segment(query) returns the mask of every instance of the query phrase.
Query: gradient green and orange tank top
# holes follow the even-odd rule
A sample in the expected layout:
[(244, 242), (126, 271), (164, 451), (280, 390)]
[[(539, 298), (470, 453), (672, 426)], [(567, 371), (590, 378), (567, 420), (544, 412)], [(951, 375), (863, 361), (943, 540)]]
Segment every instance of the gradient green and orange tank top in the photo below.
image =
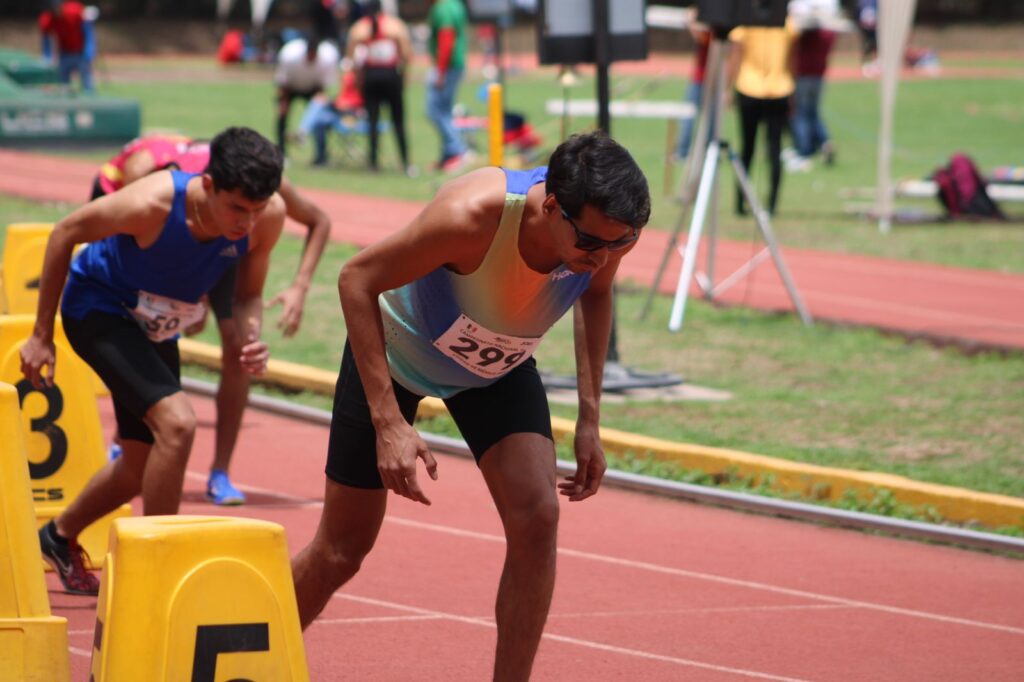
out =
[(590, 284), (590, 273), (574, 274), (563, 265), (546, 274), (529, 269), (518, 250), (518, 236), (528, 189), (546, 178), (547, 166), (525, 171), (505, 170), (507, 186), (505, 204), (498, 229), (481, 265), (472, 273), (462, 276), (442, 266), (424, 277), (380, 295), (387, 355), (393, 379), (416, 394), (447, 398), (463, 390), (493, 383), (531, 356), (545, 333), (573, 304)]

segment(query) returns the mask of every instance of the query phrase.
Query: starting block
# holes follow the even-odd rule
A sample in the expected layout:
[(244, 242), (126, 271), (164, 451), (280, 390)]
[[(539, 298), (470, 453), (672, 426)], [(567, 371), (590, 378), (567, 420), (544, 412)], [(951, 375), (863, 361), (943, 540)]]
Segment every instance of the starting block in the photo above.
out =
[(6, 235), (2, 263), (4, 282), (5, 309), (8, 314), (35, 314), (38, 300), (39, 283), (46, 246), (54, 225), (50, 223), (14, 223), (8, 225)]
[[(8, 225), (0, 270), (1, 279), (0, 284), (0, 309), (4, 314), (21, 315), (35, 315), (37, 309), (40, 281), (45, 251), (53, 227), (52, 223), (13, 223)], [(100, 379), (89, 368), (89, 374), (95, 390), (97, 396), (109, 396), (109, 391)]]
[(43, 573), (39, 569), (40, 550), (30, 493), (30, 487), (18, 409), (18, 394), (12, 385), (0, 383), (0, 679), (27, 682), (67, 682), (70, 676), (66, 619), (51, 615)]
[[(32, 331), (35, 317), (26, 315), (0, 316), (0, 380), (14, 385), (17, 391), (28, 456), (32, 495), (39, 527), (57, 516), (81, 491), (92, 475), (107, 463), (97, 404), (88, 366), (72, 351), (59, 322), (55, 325), (56, 372), (53, 386), (38, 391), (22, 376), (19, 350)], [(105, 553), (110, 522), (115, 518), (131, 516), (131, 506), (126, 504), (87, 528), (78, 539), (90, 557), (89, 568), (99, 568)]]
[(100, 587), (90, 679), (96, 682), (143, 680), (152, 682), (243, 680), (305, 681), (309, 678), (283, 527), (269, 522), (237, 518), (190, 516), (152, 516), (114, 521)]

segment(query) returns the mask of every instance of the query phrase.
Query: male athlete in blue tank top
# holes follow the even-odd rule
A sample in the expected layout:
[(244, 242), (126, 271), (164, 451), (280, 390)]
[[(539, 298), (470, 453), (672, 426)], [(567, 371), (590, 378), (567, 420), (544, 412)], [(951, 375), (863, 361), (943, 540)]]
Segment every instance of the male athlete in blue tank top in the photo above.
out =
[[(612, 283), (619, 262), (636, 241), (651, 212), (647, 180), (628, 152), (610, 138), (597, 133), (572, 137), (556, 149), (547, 167), (521, 173), (486, 167), (447, 184), (411, 224), (348, 260), (338, 282), (348, 333), (336, 390), (326, 470), (327, 482), (321, 522), (314, 540), (292, 562), (301, 623), (307, 627), (337, 589), (355, 574), (373, 545), (385, 513), (388, 490), (424, 504), (431, 504), (417, 480), (417, 460), (422, 458), (432, 479), (437, 477), (437, 463), (411, 424), (419, 400), (425, 395), (441, 396), (477, 461), (505, 526), (507, 556), (496, 605), (498, 637), (494, 668), (503, 679), (527, 680), (543, 629), (554, 585), (559, 490), (572, 502), (595, 495), (606, 467), (598, 431), (600, 389), (611, 321)], [(575, 432), (576, 474), (556, 486), (555, 456), (546, 397), (532, 356), (548, 328), (575, 303), (574, 324), (580, 409)]]
[[(210, 164), (204, 175), (167, 171), (152, 174), (115, 193), (90, 202), (55, 224), (44, 256), (35, 329), (21, 350), (22, 371), (36, 389), (53, 384), (55, 314), (62, 289), (63, 328), (72, 347), (96, 372), (111, 391), (124, 454), (101, 469), (60, 515), (39, 531), (43, 556), (56, 568), (67, 591), (95, 595), (99, 581), (85, 570), (76, 537), (87, 525), (141, 492), (144, 514), (174, 514), (178, 511), (185, 468), (195, 431), (195, 415), (180, 386), (177, 336), (181, 330), (204, 314), (201, 298), (231, 263), (240, 263), (235, 296), (236, 320), (245, 343), (237, 360), (248, 373), (262, 374), (269, 356), (266, 344), (259, 340), (262, 321), (262, 292), (271, 250), (282, 230), (285, 208), (277, 192), (282, 166), (279, 150), (250, 128), (229, 128), (212, 140)], [(69, 267), (73, 251), (77, 244), (88, 244)]]
[[(229, 470), (249, 393), (250, 378), (233, 359), (239, 357), (242, 344), (233, 315), (233, 304), (237, 266), (227, 268), (205, 297), (215, 318), (221, 342), (222, 366), (217, 390), (214, 450), (206, 492), (207, 499), (218, 505), (244, 505), (246, 495), (230, 481)], [(186, 137), (170, 135), (150, 135), (132, 141), (115, 157), (103, 165), (93, 184), (92, 200), (110, 194), (154, 172), (174, 167), (189, 172), (201, 172), (207, 167), (210, 157), (210, 142), (199, 142)], [(281, 305), (281, 314), (277, 324), (285, 337), (293, 336), (300, 326), (306, 298), (313, 275), (329, 237), (331, 226), (329, 217), (283, 176), (278, 193), (284, 201), (287, 217), (308, 229), (294, 281), (269, 300), (268, 306)], [(120, 443), (116, 441), (111, 445), (111, 457), (120, 455)], [(186, 330), (186, 334), (198, 333), (206, 323), (202, 322)]]

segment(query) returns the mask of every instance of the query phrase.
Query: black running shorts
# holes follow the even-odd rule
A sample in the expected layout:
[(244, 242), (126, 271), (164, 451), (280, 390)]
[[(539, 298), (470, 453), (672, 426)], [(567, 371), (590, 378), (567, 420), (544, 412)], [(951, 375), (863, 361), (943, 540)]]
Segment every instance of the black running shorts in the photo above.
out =
[[(515, 433), (536, 433), (552, 440), (551, 421), (547, 399), (534, 359), (531, 358), (494, 383), (484, 387), (467, 389), (444, 401), (450, 413), (478, 463), (486, 451), (505, 437)], [(371, 489), (383, 487), (377, 467), (376, 436), (360, 377), (348, 342), (346, 341), (335, 394), (325, 474), (334, 482), (354, 487)], [(418, 404), (422, 398), (393, 381), (393, 388), (402, 414), (409, 424), (413, 422)]]
[(111, 391), (120, 438), (152, 444), (154, 440), (153, 434), (142, 418), (150, 408), (162, 399), (180, 391), (180, 359), (176, 339), (154, 344), (134, 320), (102, 312), (91, 312), (82, 320), (63, 318), (65, 334), (76, 353), (90, 365)]

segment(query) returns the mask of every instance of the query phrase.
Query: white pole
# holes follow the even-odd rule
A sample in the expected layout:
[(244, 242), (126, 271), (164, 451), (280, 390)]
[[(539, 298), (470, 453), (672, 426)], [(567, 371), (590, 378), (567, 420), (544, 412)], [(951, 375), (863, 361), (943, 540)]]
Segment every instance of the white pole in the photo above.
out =
[(703, 222), (707, 216), (710, 200), (715, 180), (719, 155), (719, 142), (715, 138), (707, 146), (704, 164), (688, 235), (687, 245), (683, 254), (684, 258), (683, 267), (678, 281), (670, 317), (669, 331), (678, 332), (682, 327), (688, 290), (695, 269)]
[(878, 27), (878, 46), (881, 75), (880, 79), (881, 111), (878, 157), (876, 211), (879, 218), (879, 231), (887, 234), (891, 229), (893, 210), (893, 190), (891, 176), (891, 161), (893, 142), (893, 122), (896, 93), (907, 37), (915, 9), (916, 0), (879, 0)]

